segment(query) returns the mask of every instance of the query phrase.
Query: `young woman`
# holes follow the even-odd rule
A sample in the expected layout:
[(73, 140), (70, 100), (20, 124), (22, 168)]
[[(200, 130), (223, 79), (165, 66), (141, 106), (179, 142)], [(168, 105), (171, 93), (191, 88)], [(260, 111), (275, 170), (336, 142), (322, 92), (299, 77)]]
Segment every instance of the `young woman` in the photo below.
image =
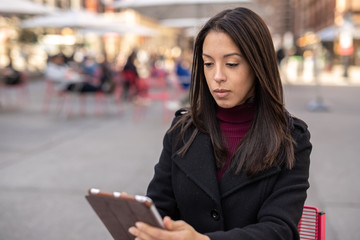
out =
[(140, 221), (128, 230), (138, 239), (147, 240), (197, 239), (226, 240), (232, 239), (247, 240), (270, 240), (281, 239), (286, 240), (299, 239), (297, 226), (300, 219), (308, 187), (310, 153), (312, 146), (309, 141), (310, 135), (304, 122), (290, 115), (285, 109), (281, 82), (271, 36), (265, 23), (257, 14), (245, 8), (238, 8), (231, 10), (225, 10), (209, 20), (198, 34), (195, 44), (190, 93), (190, 109), (178, 111), (172, 126), (164, 137), (163, 148), (159, 161), (155, 168), (155, 174), (148, 188), (147, 194), (154, 202), (164, 220), (165, 229), (154, 228)]

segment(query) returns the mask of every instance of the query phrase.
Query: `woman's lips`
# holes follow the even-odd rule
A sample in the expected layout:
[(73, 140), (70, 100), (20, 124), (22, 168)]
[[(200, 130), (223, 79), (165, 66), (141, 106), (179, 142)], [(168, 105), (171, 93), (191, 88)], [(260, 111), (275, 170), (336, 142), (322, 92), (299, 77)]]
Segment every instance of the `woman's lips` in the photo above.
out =
[(219, 98), (223, 98), (227, 97), (230, 93), (230, 90), (222, 89), (216, 89), (213, 91), (215, 95)]

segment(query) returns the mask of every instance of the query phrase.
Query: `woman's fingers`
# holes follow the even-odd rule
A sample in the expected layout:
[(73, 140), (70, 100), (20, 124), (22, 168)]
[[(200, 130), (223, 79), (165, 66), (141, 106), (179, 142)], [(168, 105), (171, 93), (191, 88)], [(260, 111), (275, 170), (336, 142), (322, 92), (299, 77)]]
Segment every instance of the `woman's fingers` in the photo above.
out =
[(173, 224), (174, 221), (169, 217), (167, 215), (163, 220), (164, 225), (167, 230), (172, 231), (174, 229)]
[(147, 240), (155, 240), (158, 238), (154, 238), (151, 234), (151, 233), (154, 234), (152, 228), (154, 227), (147, 226), (149, 225), (143, 223), (137, 222), (134, 227), (130, 227), (129, 230), (130, 233), (136, 237), (136, 239)]
[(174, 221), (169, 217), (165, 217), (163, 221), (165, 228), (170, 231), (179, 231), (185, 229), (187, 227), (191, 227), (187, 223), (181, 220)]
[(142, 222), (138, 222), (135, 224), (140, 234), (139, 235), (140, 238), (145, 240), (152, 239), (165, 240), (170, 239), (168, 234), (169, 232), (165, 230), (155, 227), (153, 227), (149, 225)]
[(170, 217), (165, 217), (164, 220), (165, 229), (156, 228), (142, 222), (137, 222), (134, 227), (129, 228), (129, 232), (133, 235), (139, 240), (164, 240), (187, 239), (192, 240), (201, 239), (205, 239), (210, 240), (207, 236), (197, 233), (190, 225), (183, 221), (172, 221)]

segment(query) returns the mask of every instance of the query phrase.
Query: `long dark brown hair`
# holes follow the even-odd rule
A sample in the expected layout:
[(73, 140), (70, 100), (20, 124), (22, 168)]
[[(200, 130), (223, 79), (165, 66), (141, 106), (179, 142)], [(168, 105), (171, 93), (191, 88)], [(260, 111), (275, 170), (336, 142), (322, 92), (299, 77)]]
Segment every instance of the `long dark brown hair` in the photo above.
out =
[[(250, 66), (255, 75), (255, 93), (254, 100), (256, 108), (255, 118), (251, 128), (235, 152), (231, 166), (235, 168), (237, 173), (243, 169), (250, 176), (258, 173), (274, 165), (283, 164), (288, 168), (292, 168), (294, 161), (293, 141), (283, 99), (283, 91), (274, 48), (271, 35), (264, 21), (254, 12), (245, 8), (238, 8), (230, 10), (224, 10), (209, 20), (199, 32), (195, 42), (190, 91), (190, 110), (171, 128), (174, 129), (180, 126), (180, 138), (185, 144), (177, 154), (183, 156), (199, 132), (207, 133), (211, 139), (218, 168), (222, 168), (228, 154), (223, 142), (223, 137), (216, 116), (216, 103), (208, 88), (204, 74), (204, 63), (202, 57), (204, 39), (211, 30), (228, 34), (238, 47)], [(192, 125), (195, 126), (190, 138), (184, 139), (185, 133)]]

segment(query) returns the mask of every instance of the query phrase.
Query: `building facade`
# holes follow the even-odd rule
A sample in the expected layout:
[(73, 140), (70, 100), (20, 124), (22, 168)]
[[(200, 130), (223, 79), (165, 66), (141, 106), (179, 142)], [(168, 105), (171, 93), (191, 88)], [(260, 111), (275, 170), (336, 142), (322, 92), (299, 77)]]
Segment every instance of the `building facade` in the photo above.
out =
[(85, 9), (92, 12), (111, 12), (115, 10), (112, 6), (114, 0), (32, 0), (35, 2), (52, 6), (62, 9)]
[(358, 65), (360, 64), (360, 1), (356, 0), (292, 0), (291, 6), (293, 9), (293, 24), (292, 28), (294, 33), (295, 38), (299, 38), (303, 37), (310, 32), (317, 35), (318, 40), (330, 51), (336, 61), (341, 61), (342, 57), (346, 56), (350, 58), (350, 63)]

